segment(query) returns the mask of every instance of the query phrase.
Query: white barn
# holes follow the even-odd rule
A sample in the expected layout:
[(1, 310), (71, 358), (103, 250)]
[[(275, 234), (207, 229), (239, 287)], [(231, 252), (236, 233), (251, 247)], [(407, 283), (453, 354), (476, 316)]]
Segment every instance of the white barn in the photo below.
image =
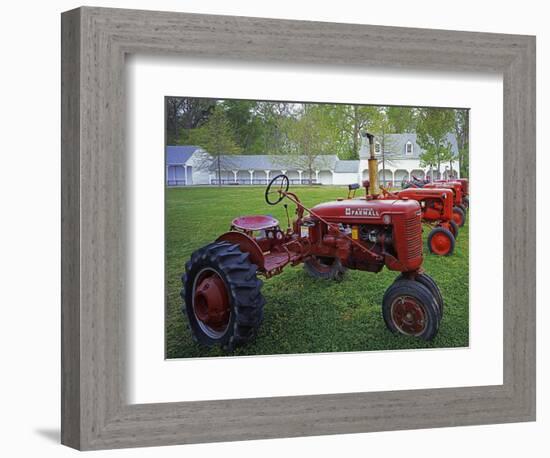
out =
[(210, 156), (198, 146), (186, 145), (184, 146), (167, 146), (165, 159), (166, 167), (166, 185), (171, 187), (178, 186), (184, 186), (196, 184), (209, 184), (209, 171), (204, 169), (204, 165), (209, 160)]
[[(368, 167), (369, 147), (364, 138), (359, 160), (339, 160), (336, 155), (319, 155), (310, 167), (304, 156), (267, 155), (230, 155), (220, 156), (219, 168), (217, 159), (210, 156), (198, 146), (168, 146), (166, 150), (166, 186), (213, 185), (220, 183), (226, 185), (263, 185), (278, 174), (284, 174), (289, 177), (291, 184), (347, 185), (353, 183), (360, 183), (368, 178)], [(398, 185), (404, 180), (409, 180), (414, 176), (420, 179), (430, 175), (435, 179), (452, 176), (458, 177), (458, 163), (442, 163), (440, 175), (436, 170), (420, 166), (420, 156), (423, 151), (416, 141), (416, 134), (386, 134), (384, 141), (384, 155), (382, 155), (382, 143), (376, 139), (375, 147), (376, 155), (379, 160), (379, 182), (388, 186)], [(455, 135), (449, 134), (448, 139), (454, 156), (458, 158), (458, 150)], [(218, 177), (218, 167), (221, 171)]]
[[(284, 174), (288, 176), (291, 184), (307, 184), (312, 183), (333, 184), (333, 173), (339, 158), (335, 155), (321, 155), (316, 157), (310, 167), (305, 156), (266, 155), (230, 155), (220, 157), (221, 180), (222, 184), (266, 184), (274, 177), (280, 174)], [(215, 158), (210, 165), (211, 179), (210, 184), (218, 184), (218, 165)]]

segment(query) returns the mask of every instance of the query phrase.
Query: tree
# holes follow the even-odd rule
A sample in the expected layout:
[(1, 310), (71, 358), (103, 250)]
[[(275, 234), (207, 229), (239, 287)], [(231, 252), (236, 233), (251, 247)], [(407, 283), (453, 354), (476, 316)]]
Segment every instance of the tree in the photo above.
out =
[(438, 172), (440, 173), (441, 163), (453, 160), (451, 146), (448, 139), (448, 134), (454, 130), (455, 116), (454, 111), (450, 109), (430, 108), (424, 108), (420, 110), (418, 122), (416, 130), (417, 136), (417, 142), (424, 151), (420, 156), (420, 160), (421, 166), (437, 167)]
[(176, 144), (179, 136), (180, 120), (180, 114), (182, 107), (182, 99), (174, 97), (167, 97), (166, 100), (166, 136), (168, 144)]
[(222, 105), (228, 120), (232, 127), (235, 137), (236, 142), (245, 154), (257, 154), (266, 152), (262, 148), (264, 129), (264, 124), (258, 114), (257, 107), (259, 102), (247, 100), (223, 100)]
[(382, 173), (382, 180), (377, 180), (382, 182), (384, 187), (386, 184), (386, 165), (391, 164), (391, 153), (389, 158), (387, 153), (393, 149), (393, 143), (391, 135), (393, 133), (393, 127), (389, 121), (387, 114), (387, 108), (383, 107), (376, 107), (378, 114), (374, 116), (369, 129), (370, 133), (375, 134), (375, 141), (380, 147), (378, 151), (375, 146), (375, 152), (379, 154), (381, 159)]
[(295, 118), (300, 111), (302, 104), (297, 104), (289, 102), (272, 102), (264, 101), (257, 104), (254, 115), (256, 120), (261, 126), (261, 130), (256, 148), (259, 153), (279, 155), (288, 149), (288, 140), (284, 126), (291, 119)]
[(382, 178), (383, 186), (386, 186), (386, 173), (385, 173), (387, 165), (392, 166), (394, 165), (392, 158), (395, 146), (395, 141), (391, 134), (396, 133), (391, 131), (391, 125), (387, 122), (382, 122), (377, 126), (375, 132), (374, 130), (376, 140), (380, 145), (380, 154), (382, 162)]
[(166, 112), (167, 144), (189, 144), (188, 134), (190, 130), (198, 127), (206, 121), (216, 105), (216, 100), (212, 99), (185, 97), (166, 97)]
[(208, 119), (201, 127), (194, 129), (190, 132), (190, 137), (191, 143), (199, 146), (207, 152), (212, 157), (205, 160), (205, 163), (201, 164), (202, 167), (210, 167), (212, 158), (215, 160), (218, 177), (218, 183), (221, 187), (221, 171), (227, 167), (229, 161), (222, 161), (222, 157), (240, 152), (240, 149), (235, 140), (235, 135), (228, 119), (222, 105), (217, 105)]
[(448, 144), (444, 146), (437, 147), (431, 144), (426, 146), (421, 146), (424, 148), (424, 152), (420, 156), (420, 167), (430, 167), (431, 170), (436, 169), (440, 172), (440, 163), (450, 161), (452, 154), (451, 146), (452, 145)]
[(283, 127), (287, 136), (289, 142), (287, 150), (289, 154), (289, 158), (295, 165), (307, 171), (311, 182), (313, 178), (314, 170), (325, 165), (321, 163), (323, 156), (334, 151), (334, 135), (336, 131), (333, 124), (324, 115), (323, 108), (319, 105), (307, 104), (303, 104), (300, 112), (298, 118), (287, 118), (287, 121)]
[(390, 106), (385, 109), (388, 124), (391, 132), (398, 133), (415, 132), (418, 119), (418, 109), (410, 107), (404, 107)]
[(378, 123), (380, 116), (379, 107), (373, 106), (350, 105), (340, 104), (319, 104), (316, 109), (322, 111), (327, 123), (333, 131), (332, 138), (333, 148), (331, 152), (335, 153), (342, 159), (359, 159), (359, 153), (361, 146), (361, 132), (366, 130), (371, 131), (373, 127)]
[(458, 151), (460, 177), (469, 177), (469, 110), (465, 109), (455, 109), (455, 124), (454, 129), (457, 141)]
[(373, 130), (373, 129), (380, 121), (382, 115), (379, 107), (373, 106), (349, 105), (342, 105), (344, 118), (343, 121), (343, 132), (347, 134), (351, 141), (351, 150), (350, 159), (359, 159), (359, 152), (361, 145), (361, 132)]

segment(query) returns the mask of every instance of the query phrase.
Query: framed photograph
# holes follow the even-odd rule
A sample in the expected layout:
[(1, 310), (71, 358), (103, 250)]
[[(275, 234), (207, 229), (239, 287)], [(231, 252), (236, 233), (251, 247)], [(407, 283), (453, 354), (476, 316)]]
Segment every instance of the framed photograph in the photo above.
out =
[(535, 37), (525, 36), (83, 7), (62, 14), (62, 443), (81, 450), (162, 445), (528, 421), (535, 420)]
[[(166, 358), (349, 352), (400, 349), (469, 347), (469, 108), (383, 106), (184, 97), (166, 97), (166, 175), (165, 208)], [(445, 307), (454, 315), (441, 326)], [(498, 105), (500, 84), (495, 84), (494, 103)], [(150, 208), (140, 210), (146, 217)]]

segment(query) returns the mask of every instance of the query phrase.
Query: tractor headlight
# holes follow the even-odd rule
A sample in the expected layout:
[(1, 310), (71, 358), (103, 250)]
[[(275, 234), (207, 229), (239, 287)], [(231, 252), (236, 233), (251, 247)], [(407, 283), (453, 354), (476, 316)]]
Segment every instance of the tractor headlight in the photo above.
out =
[(378, 232), (375, 230), (370, 230), (368, 234), (368, 240), (373, 243), (376, 243), (378, 239)]
[(383, 217), (383, 223), (387, 225), (391, 223), (391, 216), (387, 214), (386, 213)]

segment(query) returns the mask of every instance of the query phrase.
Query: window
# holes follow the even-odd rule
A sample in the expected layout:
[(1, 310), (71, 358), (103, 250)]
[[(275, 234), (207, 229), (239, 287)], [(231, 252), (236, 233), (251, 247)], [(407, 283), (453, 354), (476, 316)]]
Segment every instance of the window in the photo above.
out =
[(411, 154), (413, 153), (413, 146), (411, 142), (409, 140), (406, 144), (405, 150), (406, 154), (410, 155)]
[(375, 153), (380, 153), (381, 151), (381, 146), (379, 142), (375, 142)]

